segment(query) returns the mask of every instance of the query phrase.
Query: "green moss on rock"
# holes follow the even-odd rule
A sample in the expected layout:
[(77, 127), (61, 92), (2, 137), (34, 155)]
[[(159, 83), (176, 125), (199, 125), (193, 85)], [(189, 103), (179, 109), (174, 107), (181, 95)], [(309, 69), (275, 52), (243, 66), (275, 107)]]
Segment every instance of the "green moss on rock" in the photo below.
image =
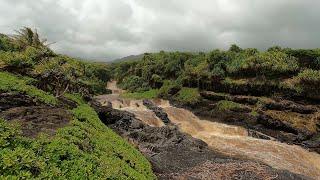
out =
[(243, 107), (243, 105), (241, 105), (241, 104), (230, 101), (224, 100), (219, 101), (216, 105), (216, 109), (220, 111), (224, 111), (229, 110), (239, 109)]

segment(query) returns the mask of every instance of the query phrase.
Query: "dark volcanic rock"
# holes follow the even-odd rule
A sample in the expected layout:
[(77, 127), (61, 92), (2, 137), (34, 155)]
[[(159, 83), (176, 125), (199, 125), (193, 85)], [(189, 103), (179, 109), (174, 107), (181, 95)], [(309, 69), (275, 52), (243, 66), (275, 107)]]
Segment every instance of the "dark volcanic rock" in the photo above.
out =
[(147, 107), (149, 109), (153, 111), (158, 118), (159, 118), (166, 124), (170, 123), (170, 121), (168, 117), (167, 113), (164, 112), (162, 108), (155, 105), (152, 101), (148, 100), (143, 100), (143, 105)]
[(72, 114), (68, 111), (64, 109), (60, 108), (56, 108), (48, 106), (30, 106), (28, 107), (18, 107), (9, 109), (0, 113), (0, 117), (4, 118), (6, 120), (11, 121), (15, 121), (21, 124), (21, 129), (24, 136), (31, 137), (36, 137), (40, 133), (45, 133), (50, 135), (54, 135), (56, 129), (66, 126), (72, 119)]
[(280, 130), (291, 133), (296, 134), (298, 134), (298, 130), (293, 127), (288, 123), (286, 123), (282, 121), (274, 119), (267, 115), (266, 115), (263, 114), (258, 117), (258, 123), (263, 125), (268, 128), (273, 129)]
[(31, 97), (23, 94), (17, 93), (0, 93), (0, 112), (13, 107), (27, 106), (32, 105), (36, 105), (40, 103), (38, 102), (37, 102)]
[(122, 136), (129, 139), (129, 141), (137, 145), (139, 149), (149, 160), (153, 166), (154, 171), (159, 179), (269, 179), (308, 179), (308, 178), (288, 172), (288, 171), (277, 170), (258, 162), (231, 158), (209, 149), (206, 143), (200, 140), (194, 138), (184, 133), (180, 132), (176, 126), (170, 124), (162, 127), (152, 127), (142, 123), (141, 121), (135, 118), (133, 114), (126, 112), (113, 109), (110, 107), (102, 107), (95, 103), (91, 103), (98, 113), (103, 122)]
[[(242, 126), (253, 131), (248, 133), (253, 137), (264, 139), (274, 138), (282, 142), (299, 145), (305, 148), (315, 151), (319, 153), (320, 145), (317, 134), (319, 134), (320, 126), (314, 127), (318, 124), (320, 124), (320, 119), (318, 115), (319, 107), (316, 103), (305, 100), (287, 100), (282, 97), (264, 98), (252, 96), (231, 95), (229, 94), (217, 93), (209, 91), (204, 91), (200, 93), (204, 99), (199, 103), (197, 107), (187, 108), (199, 116), (216, 121), (234, 125)], [(230, 110), (220, 111), (215, 109), (216, 102), (222, 100), (226, 100), (244, 104), (252, 108), (252, 112), (246, 111), (238, 111)], [(291, 120), (296, 117), (295, 121)]]
[(63, 96), (59, 96), (61, 97), (58, 97), (59, 103), (59, 107), (63, 107), (67, 109), (72, 109), (77, 107), (78, 105), (77, 103)]
[(72, 119), (72, 114), (65, 108), (70, 109), (76, 107), (76, 103), (60, 96), (58, 106), (53, 106), (47, 105), (27, 95), (19, 93), (9, 92), (11, 93), (0, 93), (0, 118), (10, 121), (18, 122), (21, 126), (22, 134), (28, 137), (36, 137), (40, 133), (45, 133), (49, 135), (54, 135), (56, 130), (67, 125)]
[(265, 104), (265, 108), (272, 110), (277, 110), (284, 111), (288, 110), (290, 111), (299, 113), (304, 114), (309, 114), (317, 112), (317, 110), (316, 108), (312, 106), (308, 106), (296, 103), (291, 101), (283, 100), (282, 101), (276, 102), (277, 101), (266, 102)]
[(302, 142), (303, 145), (320, 154), (320, 133), (316, 135), (310, 139)]
[(210, 91), (203, 91), (200, 93), (203, 98), (214, 101), (226, 100), (235, 102), (244, 104), (248, 104), (253, 105), (257, 103), (259, 99), (256, 97), (252, 96), (234, 95), (229, 95), (221, 93), (217, 93)]

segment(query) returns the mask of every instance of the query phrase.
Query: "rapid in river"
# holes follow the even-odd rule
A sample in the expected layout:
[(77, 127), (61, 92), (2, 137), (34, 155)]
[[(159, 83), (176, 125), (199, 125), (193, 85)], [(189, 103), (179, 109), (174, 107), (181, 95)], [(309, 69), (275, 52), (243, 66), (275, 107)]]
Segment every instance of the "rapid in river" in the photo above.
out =
[[(180, 130), (194, 137), (202, 140), (208, 144), (211, 149), (235, 157), (249, 159), (259, 161), (269, 165), (274, 168), (287, 170), (299, 174), (305, 175), (316, 179), (320, 179), (320, 155), (302, 148), (302, 147), (294, 145), (290, 145), (276, 141), (259, 139), (248, 136), (248, 132), (245, 128), (236, 126), (228, 125), (221, 123), (209, 121), (198, 117), (188, 110), (171, 106), (167, 100), (157, 99), (152, 101), (164, 110), (168, 115), (170, 121), (178, 126)], [(142, 100), (137, 100), (123, 99), (119, 97), (119, 93), (123, 92), (122, 90), (117, 88), (115, 81), (108, 83), (108, 89), (112, 89), (113, 95), (106, 95), (98, 96), (97, 98), (101, 103), (106, 104), (111, 103), (113, 108), (133, 113), (139, 119), (148, 125), (157, 127), (164, 126), (164, 123), (150, 110), (143, 105)]]

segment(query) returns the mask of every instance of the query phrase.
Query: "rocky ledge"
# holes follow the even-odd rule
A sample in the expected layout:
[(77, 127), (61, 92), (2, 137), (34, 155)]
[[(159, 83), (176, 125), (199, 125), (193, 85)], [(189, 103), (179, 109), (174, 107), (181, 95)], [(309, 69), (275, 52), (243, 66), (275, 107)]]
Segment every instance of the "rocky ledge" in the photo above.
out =
[[(320, 113), (318, 103), (303, 101), (290, 100), (279, 98), (270, 98), (253, 96), (233, 95), (205, 91), (201, 93), (202, 101), (195, 106), (183, 106), (198, 115), (209, 120), (222, 122), (228, 124), (242, 126), (248, 129), (250, 135), (254, 137), (265, 139), (275, 139), (281, 142), (285, 142), (289, 144), (295, 144), (316, 152), (320, 154)], [(218, 107), (221, 101), (228, 102), (230, 107)]]
[[(222, 154), (209, 149), (206, 143), (179, 131), (177, 127), (171, 124), (161, 127), (152, 127), (147, 125), (136, 119), (134, 115), (128, 112), (116, 110), (110, 107), (102, 106), (96, 102), (91, 102), (92, 105), (98, 113), (101, 120), (108, 126), (114, 130), (120, 135), (136, 146), (149, 160), (152, 164), (155, 173), (159, 179), (287, 179), (307, 179), (309, 178), (286, 171), (274, 169), (262, 163), (249, 160), (231, 158)], [(161, 114), (165, 113), (163, 110)], [(155, 106), (151, 104), (150, 106)]]

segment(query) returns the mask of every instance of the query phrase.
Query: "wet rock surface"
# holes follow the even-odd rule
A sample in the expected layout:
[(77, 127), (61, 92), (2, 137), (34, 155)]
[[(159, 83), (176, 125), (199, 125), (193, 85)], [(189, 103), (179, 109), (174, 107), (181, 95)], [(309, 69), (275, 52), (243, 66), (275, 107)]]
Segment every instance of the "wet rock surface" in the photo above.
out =
[[(289, 144), (295, 144), (319, 153), (320, 145), (319, 140), (320, 132), (319, 108), (317, 103), (305, 101), (295, 101), (279, 98), (274, 99), (261, 97), (252, 96), (234, 95), (205, 91), (200, 93), (204, 99), (202, 102), (195, 107), (186, 107), (196, 114), (203, 117), (208, 117), (216, 121), (234, 125), (242, 126), (257, 133), (249, 133), (253, 137), (265, 139), (269, 137), (275, 138), (281, 142), (285, 142)], [(221, 100), (227, 100), (245, 105), (251, 108), (251, 110), (243, 111), (228, 110), (220, 111), (215, 109), (215, 103)], [(263, 134), (262, 137), (259, 133)]]
[(155, 113), (157, 117), (161, 119), (165, 124), (169, 124), (170, 122), (170, 121), (167, 114), (163, 111), (161, 107), (156, 106), (152, 101), (148, 100), (143, 100), (143, 105), (147, 107), (147, 108), (151, 110)]
[(285, 100), (281, 100), (283, 101), (276, 101), (266, 102), (265, 104), (265, 108), (268, 109), (273, 110), (290, 111), (299, 113), (304, 114), (311, 114), (317, 112), (317, 108), (314, 107), (309, 105), (305, 105), (299, 104), (291, 101)]
[(291, 173), (287, 171), (277, 170), (258, 162), (233, 158), (227, 156), (209, 149), (206, 143), (182, 132), (175, 126), (171, 124), (161, 127), (152, 127), (147, 125), (136, 119), (134, 115), (128, 112), (116, 110), (107, 106), (103, 107), (98, 103), (92, 101), (92, 107), (94, 107), (98, 113), (101, 120), (108, 126), (137, 146), (142, 153), (147, 157), (152, 164), (155, 172), (159, 179), (269, 179), (309, 179), (303, 176)]

